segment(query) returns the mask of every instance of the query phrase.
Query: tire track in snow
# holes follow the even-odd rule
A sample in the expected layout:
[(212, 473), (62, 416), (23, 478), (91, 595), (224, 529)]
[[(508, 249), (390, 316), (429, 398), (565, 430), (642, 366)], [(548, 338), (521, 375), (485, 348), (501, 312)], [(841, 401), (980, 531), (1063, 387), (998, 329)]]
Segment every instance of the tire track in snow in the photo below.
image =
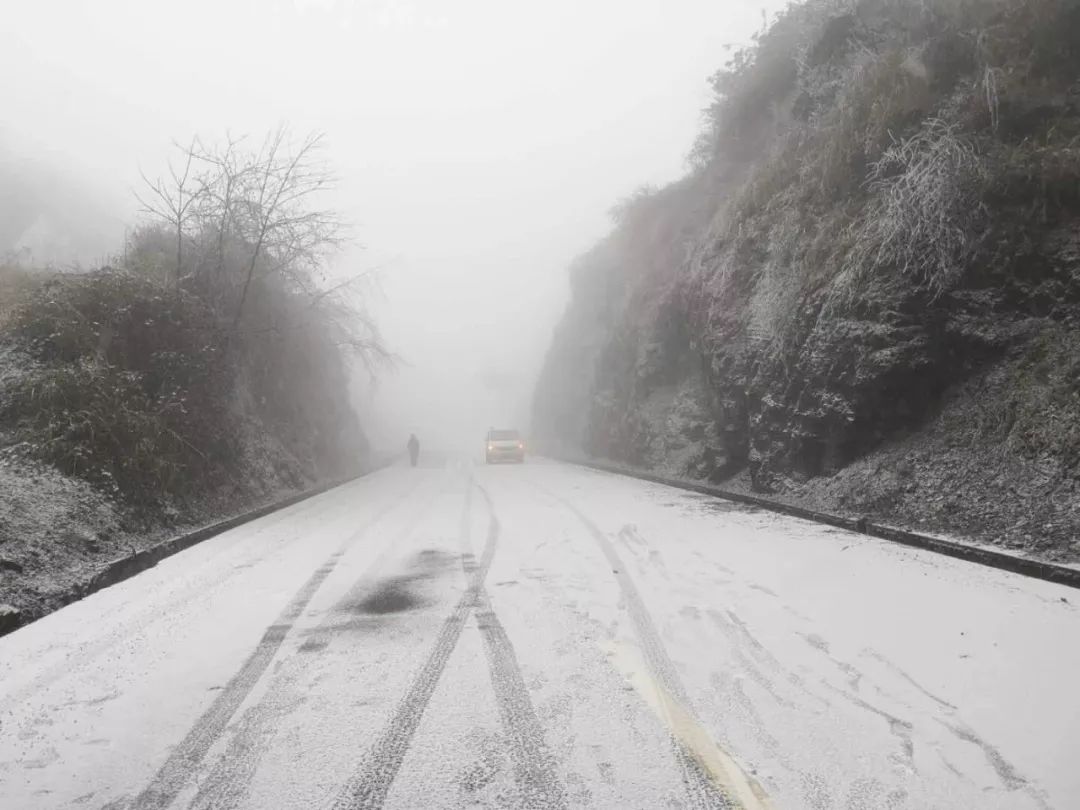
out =
[[(462, 563), (469, 578), (467, 589), (443, 624), (432, 649), (385, 727), (358, 768), (341, 789), (332, 806), (337, 810), (357, 810), (361, 808), (381, 808), (395, 779), (425, 710), (476, 602), (477, 595), (493, 559), (497, 543), (497, 535), (489, 535), (479, 562), (471, 555), (464, 557)], [(463, 523), (471, 519), (471, 488), (466, 493)]]
[(239, 670), (200, 717), (151, 780), (150, 784), (128, 805), (133, 810), (158, 810), (169, 806), (187, 783), (240, 705), (264, 673), (297, 619), (348, 548), (412, 493), (414, 488), (378, 512), (323, 562), (294, 595), (275, 621), (264, 633), (257, 646)]
[[(266, 690), (266, 695), (256, 704), (249, 707), (235, 725), (227, 747), (199, 787), (190, 810), (230, 810), (240, 805), (245, 798), (264, 752), (271, 743), (279, 720), (301, 703), (301, 694), (294, 685), (298, 672), (294, 669), (277, 674)], [(413, 535), (418, 524), (429, 513), (432, 500), (427, 500), (423, 507), (413, 512), (402, 526), (385, 545), (377, 557), (325, 614), (316, 626), (305, 633), (306, 641), (298, 650), (303, 651), (305, 647), (321, 649), (328, 645), (335, 632), (335, 623), (343, 610), (369, 594), (390, 553), (398, 550)]]
[[(517, 784), (521, 792), (518, 806), (527, 810), (557, 810), (568, 806), (566, 794), (555, 772), (554, 762), (546, 743), (543, 728), (536, 714), (512, 644), (494, 610), (485, 586), (481, 582), (476, 595), (476, 617), (483, 641), (491, 678), (504, 728), (510, 740), (510, 757), (513, 762)], [(477, 484), (489, 512), (488, 543), (499, 536), (500, 526), (489, 492)], [(468, 524), (462, 523), (462, 540), (467, 552), (467, 556), (471, 556)]]
[(501, 717), (511, 742), (511, 757), (518, 786), (522, 791), (520, 807), (530, 810), (560, 809), (567, 806), (565, 794), (555, 775), (541, 726), (533, 708), (509, 638), (491, 607), (484, 584), (499, 542), (499, 525), (487, 493), (481, 489), (489, 507), (491, 517), (483, 551), (478, 563), (467, 540), (472, 514), (472, 481), (470, 477), (466, 491), (461, 526), (463, 547), (462, 565), (469, 582), (467, 590), (444, 623), (432, 650), (388, 724), (357, 771), (343, 787), (334, 806), (335, 810), (353, 810), (382, 807), (391, 788), (424, 712), (471, 613), (476, 610)]
[[(570, 509), (597, 544), (610, 565), (626, 605), (647, 666), (651, 670), (657, 693), (657, 704), (669, 720), (677, 720), (676, 726), (691, 724), (700, 731), (700, 725), (693, 713), (687, 693), (639, 592), (609, 538), (592, 520), (573, 503), (537, 485), (550, 496)], [(757, 786), (748, 780), (732, 763), (724, 769), (726, 773), (716, 774), (716, 763), (710, 763), (705, 753), (687, 742), (687, 735), (672, 732), (670, 738), (675, 758), (682, 772), (684, 785), (690, 800), (690, 806), (699, 810), (756, 810), (769, 805)]]
[[(38, 674), (27, 684), (0, 698), (0, 714), (21, 703), (34, 693), (42, 691), (60, 679), (87, 667), (115, 646), (145, 632), (160, 616), (171, 614), (177, 607), (226, 585), (244, 570), (256, 564), (271, 560), (287, 549), (296, 538), (288, 535), (276, 539), (271, 546), (243, 547), (225, 550), (216, 560), (216, 571), (209, 577), (193, 578), (181, 585), (161, 604), (150, 605), (122, 621), (103, 635), (84, 643)], [(295, 519), (325, 505), (320, 495), (267, 516), (252, 535), (265, 533), (287, 519)]]
[(266, 669), (295, 621), (327, 576), (333, 571), (343, 552), (337, 550), (313, 573), (271, 626), (267, 629), (255, 650), (168, 758), (147, 787), (138, 795), (131, 806), (135, 810), (149, 810), (167, 807), (181, 790), (189, 777), (196, 769), (237, 709)]

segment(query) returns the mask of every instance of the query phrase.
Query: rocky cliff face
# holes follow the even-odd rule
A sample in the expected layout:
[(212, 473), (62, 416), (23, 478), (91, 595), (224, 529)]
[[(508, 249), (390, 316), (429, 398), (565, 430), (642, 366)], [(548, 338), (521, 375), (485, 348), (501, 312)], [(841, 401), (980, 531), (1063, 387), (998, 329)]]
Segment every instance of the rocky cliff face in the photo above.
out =
[(714, 80), (718, 95), (688, 178), (656, 193), (642, 193), (621, 206), (613, 233), (573, 267), (573, 298), (557, 334), (535, 397), (534, 430), (547, 442), (674, 473), (728, 481), (784, 497), (1014, 544), (1041, 545), (1066, 556), (1080, 552), (1072, 540), (1080, 518), (1075, 490), (1080, 456), (1080, 48), (1080, 5), (1064, 0), (898, 2), (875, 0), (838, 4), (821, 0), (795, 7)]

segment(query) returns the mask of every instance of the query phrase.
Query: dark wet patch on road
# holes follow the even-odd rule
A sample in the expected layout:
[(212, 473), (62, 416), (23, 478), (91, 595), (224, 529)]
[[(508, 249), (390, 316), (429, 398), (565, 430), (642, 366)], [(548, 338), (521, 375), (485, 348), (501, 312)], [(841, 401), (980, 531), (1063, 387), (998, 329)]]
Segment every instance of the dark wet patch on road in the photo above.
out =
[(441, 550), (425, 549), (414, 555), (409, 561), (407, 573), (385, 578), (377, 582), (365, 592), (338, 605), (336, 611), (355, 615), (380, 616), (405, 613), (429, 605), (432, 601), (423, 594), (422, 582), (436, 577), (442, 572), (451, 568), (457, 561), (457, 556)]
[(372, 591), (353, 603), (342, 606), (343, 610), (354, 613), (381, 615), (406, 612), (422, 605), (424, 600), (416, 593), (412, 586), (417, 577), (396, 577), (379, 582)]

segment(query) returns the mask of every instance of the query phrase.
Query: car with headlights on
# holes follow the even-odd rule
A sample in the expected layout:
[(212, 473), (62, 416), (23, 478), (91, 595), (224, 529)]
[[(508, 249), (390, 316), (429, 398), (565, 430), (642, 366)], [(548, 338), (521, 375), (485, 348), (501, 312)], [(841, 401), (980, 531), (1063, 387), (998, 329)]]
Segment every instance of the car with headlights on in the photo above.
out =
[(525, 441), (516, 429), (491, 429), (487, 433), (485, 459), (488, 464), (504, 461), (523, 463), (525, 459)]

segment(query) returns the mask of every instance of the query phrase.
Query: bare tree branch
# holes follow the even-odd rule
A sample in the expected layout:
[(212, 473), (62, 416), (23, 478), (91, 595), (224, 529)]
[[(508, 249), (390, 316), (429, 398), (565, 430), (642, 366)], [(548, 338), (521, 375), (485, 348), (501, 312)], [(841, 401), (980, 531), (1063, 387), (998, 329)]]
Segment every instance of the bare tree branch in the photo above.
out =
[(170, 161), (167, 168), (171, 183), (166, 183), (161, 177), (152, 182), (140, 169), (140, 175), (146, 187), (153, 196), (148, 200), (136, 193), (136, 198), (142, 206), (142, 211), (165, 222), (175, 229), (176, 243), (176, 262), (174, 283), (179, 285), (183, 274), (183, 251), (184, 229), (194, 212), (194, 208), (201, 198), (205, 187), (199, 182), (193, 190), (190, 180), (196, 140), (193, 138), (190, 145), (186, 148), (174, 143), (185, 157), (183, 173), (179, 173)]

